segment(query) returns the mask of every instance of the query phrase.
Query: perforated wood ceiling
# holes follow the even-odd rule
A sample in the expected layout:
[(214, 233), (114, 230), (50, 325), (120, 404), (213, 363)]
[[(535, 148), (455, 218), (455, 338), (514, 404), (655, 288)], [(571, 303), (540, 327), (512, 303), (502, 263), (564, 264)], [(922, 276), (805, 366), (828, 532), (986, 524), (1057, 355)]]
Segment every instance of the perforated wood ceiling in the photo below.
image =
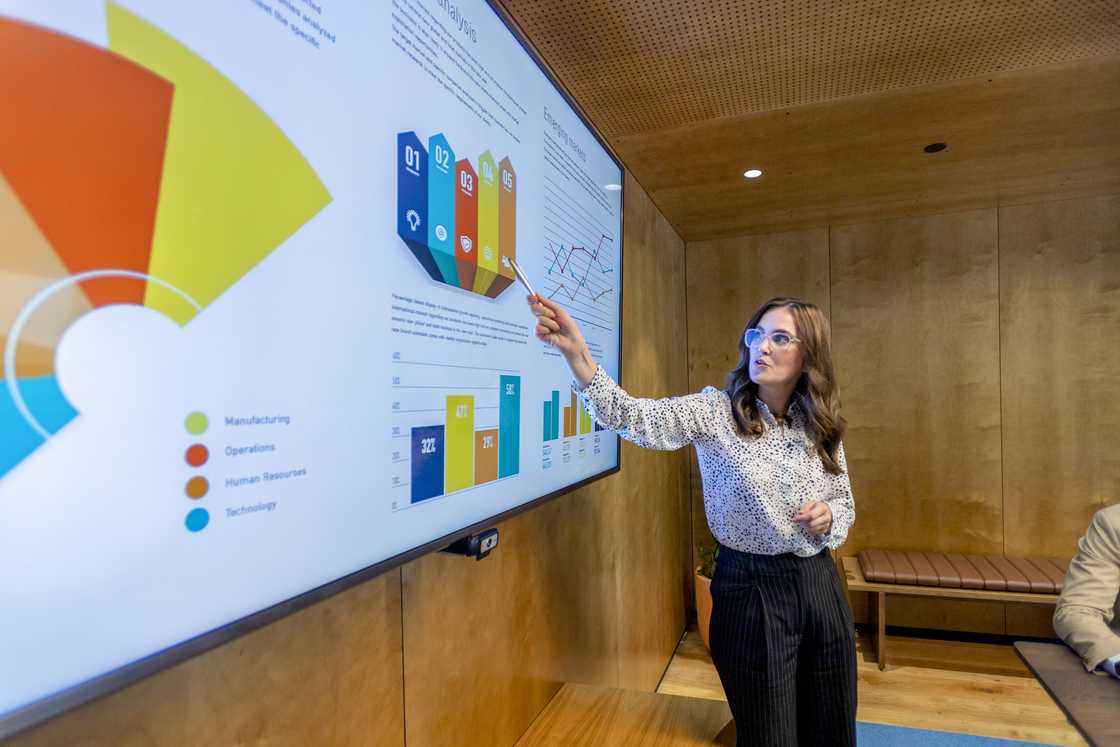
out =
[(503, 0), (506, 7), (605, 135), (612, 137), (675, 127), (709, 119), (746, 114), (1120, 53), (1120, 0), (662, 0)]
[[(1120, 192), (1120, 0), (500, 0), (655, 203), (686, 241), (1030, 202), (1080, 195)], [(934, 141), (948, 142), (947, 150), (928, 156), (922, 147)], [(765, 173), (750, 183), (741, 172), (757, 166)]]

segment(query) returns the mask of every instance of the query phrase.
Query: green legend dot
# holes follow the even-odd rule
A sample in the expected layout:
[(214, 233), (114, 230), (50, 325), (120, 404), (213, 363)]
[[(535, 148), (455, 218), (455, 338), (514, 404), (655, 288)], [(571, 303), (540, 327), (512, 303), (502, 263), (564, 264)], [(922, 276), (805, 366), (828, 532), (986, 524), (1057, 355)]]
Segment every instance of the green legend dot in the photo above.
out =
[(204, 413), (196, 411), (188, 415), (185, 421), (186, 430), (193, 435), (200, 435), (206, 431), (208, 427), (208, 419)]

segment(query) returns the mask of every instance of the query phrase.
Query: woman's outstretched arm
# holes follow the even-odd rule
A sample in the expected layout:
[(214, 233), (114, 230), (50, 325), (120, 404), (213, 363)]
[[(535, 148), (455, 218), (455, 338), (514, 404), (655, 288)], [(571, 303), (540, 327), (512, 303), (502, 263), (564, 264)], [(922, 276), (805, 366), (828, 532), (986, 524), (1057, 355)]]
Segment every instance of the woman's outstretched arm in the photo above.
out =
[(710, 431), (718, 416), (722, 395), (714, 389), (688, 396), (653, 399), (631, 397), (594, 360), (577, 324), (563, 307), (552, 300), (538, 296), (529, 296), (530, 307), (537, 317), (536, 336), (563, 354), (572, 373), (576, 387), (593, 418), (604, 427), (618, 432), (620, 436), (642, 447), (664, 450), (672, 450), (691, 444)]

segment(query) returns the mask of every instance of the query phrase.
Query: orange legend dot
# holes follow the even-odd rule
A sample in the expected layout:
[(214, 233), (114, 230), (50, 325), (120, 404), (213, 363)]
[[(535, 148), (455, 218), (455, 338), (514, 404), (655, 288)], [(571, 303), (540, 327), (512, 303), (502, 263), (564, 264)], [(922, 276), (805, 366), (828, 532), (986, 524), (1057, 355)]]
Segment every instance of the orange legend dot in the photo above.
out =
[(205, 477), (197, 476), (190, 479), (186, 485), (186, 493), (189, 498), (197, 500), (205, 496), (209, 488), (209, 484)]
[(201, 444), (194, 444), (187, 449), (185, 457), (188, 464), (193, 467), (200, 467), (208, 461), (209, 453), (207, 448)]

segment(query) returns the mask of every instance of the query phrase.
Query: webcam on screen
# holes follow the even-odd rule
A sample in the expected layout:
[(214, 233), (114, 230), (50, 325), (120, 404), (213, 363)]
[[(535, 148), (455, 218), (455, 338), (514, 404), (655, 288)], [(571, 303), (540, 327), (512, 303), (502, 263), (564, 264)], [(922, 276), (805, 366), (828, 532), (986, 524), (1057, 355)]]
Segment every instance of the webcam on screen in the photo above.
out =
[(473, 534), (458, 540), (442, 550), (441, 552), (469, 557), (473, 557), (477, 560), (481, 560), (497, 547), (499, 538), (498, 528), (491, 528), (481, 532)]

